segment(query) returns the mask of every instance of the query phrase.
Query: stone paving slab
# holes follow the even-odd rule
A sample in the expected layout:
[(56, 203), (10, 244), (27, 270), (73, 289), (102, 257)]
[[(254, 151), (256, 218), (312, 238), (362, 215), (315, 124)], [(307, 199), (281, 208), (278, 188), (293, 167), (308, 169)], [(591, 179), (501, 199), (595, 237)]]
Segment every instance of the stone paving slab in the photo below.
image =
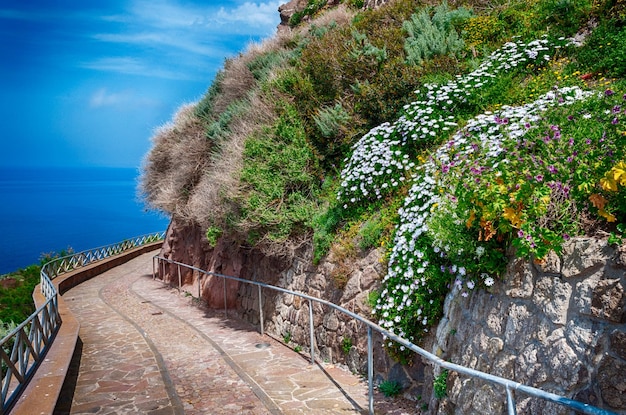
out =
[[(311, 414), (352, 414), (367, 413), (367, 385), (356, 376), (340, 368), (323, 363), (312, 365), (307, 356), (299, 354), (272, 338), (260, 335), (255, 328), (235, 318), (224, 318), (224, 313), (205, 309), (191, 303), (196, 301), (152, 279), (152, 254), (145, 254), (79, 285), (66, 293), (64, 298), (81, 323), (80, 338), (83, 344), (79, 371), (69, 414), (141, 414), (158, 415), (199, 414), (288, 415)], [(400, 413), (389, 409), (389, 404), (378, 399), (376, 403), (377, 413)]]

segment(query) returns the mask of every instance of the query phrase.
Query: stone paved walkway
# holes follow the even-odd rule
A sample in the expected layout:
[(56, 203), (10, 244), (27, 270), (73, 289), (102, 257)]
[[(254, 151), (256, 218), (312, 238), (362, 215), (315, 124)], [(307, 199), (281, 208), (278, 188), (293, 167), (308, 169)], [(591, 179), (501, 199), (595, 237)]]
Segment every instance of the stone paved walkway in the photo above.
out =
[(158, 415), (173, 414), (355, 414), (367, 412), (367, 385), (355, 376), (331, 365), (311, 365), (308, 359), (267, 336), (261, 337), (254, 327), (235, 319), (224, 319), (223, 313), (213, 312), (192, 306), (191, 299), (151, 279), (152, 254), (146, 254), (67, 291), (64, 298), (81, 323), (80, 338), (83, 344), (78, 375), (69, 414), (121, 414), (125, 413)]

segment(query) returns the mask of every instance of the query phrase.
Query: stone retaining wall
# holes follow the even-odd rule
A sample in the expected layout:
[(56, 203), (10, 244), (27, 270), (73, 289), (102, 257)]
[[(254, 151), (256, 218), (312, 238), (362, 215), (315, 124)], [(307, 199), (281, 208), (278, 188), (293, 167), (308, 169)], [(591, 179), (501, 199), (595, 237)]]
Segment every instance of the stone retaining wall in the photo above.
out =
[[(444, 318), (421, 346), (444, 359), (626, 414), (626, 276), (626, 245), (617, 250), (607, 246), (606, 241), (580, 238), (567, 243), (561, 256), (551, 255), (544, 262), (535, 264), (519, 259), (511, 262), (506, 275), (488, 291), (477, 290), (464, 297), (456, 290), (447, 296)], [(316, 267), (312, 263), (312, 249), (308, 246), (302, 247), (290, 261), (266, 257), (254, 249), (242, 249), (235, 243), (223, 240), (213, 249), (192, 228), (185, 228), (186, 236), (169, 231), (163, 254), (175, 260), (192, 264), (201, 268), (263, 282), (325, 299), (365, 317), (372, 317), (367, 298), (369, 291), (379, 288), (385, 269), (380, 262), (381, 252), (374, 250), (355, 259), (345, 271), (347, 281), (341, 289), (333, 277), (346, 263), (333, 258), (332, 254)], [(432, 391), (433, 380), (440, 371), (417, 355), (410, 366), (402, 366), (389, 358), (383, 350), (380, 336), (375, 336), (375, 380), (392, 379), (404, 385), (404, 396), (416, 401), (416, 407), (429, 408), (425, 413), (449, 414), (500, 413), (504, 411), (505, 393), (497, 388), (450, 373), (448, 380), (448, 398), (441, 400), (434, 399)], [(313, 306), (316, 355), (318, 359), (345, 365), (354, 372), (366, 373), (367, 330), (361, 325), (318, 304)], [(309, 302), (296, 297), (263, 289), (263, 310), (266, 332), (307, 352), (309, 348)], [(229, 295), (228, 306), (253, 324), (259, 325), (258, 287), (240, 283)], [(517, 399), (519, 414), (539, 413), (564, 414), (569, 412), (559, 406), (520, 395)], [(223, 285), (203, 277), (199, 283), (203, 297), (213, 308), (224, 308)], [(198, 288), (198, 277), (189, 272), (183, 278), (184, 288), (194, 294)], [(193, 250), (180, 245), (184, 239), (197, 241)], [(166, 278), (172, 279), (172, 268)]]
[[(447, 360), (621, 413), (626, 413), (626, 276), (626, 244), (618, 249), (611, 248), (602, 240), (580, 238), (567, 243), (561, 256), (552, 253), (544, 262), (532, 264), (523, 260), (514, 260), (509, 265), (506, 277), (489, 292), (477, 291), (464, 298), (457, 289), (447, 297), (445, 317), (439, 325), (432, 351)], [(448, 378), (448, 398), (441, 401), (431, 398), (432, 413), (442, 414), (505, 413), (503, 391), (490, 385), (451, 373)], [(561, 406), (530, 398), (520, 393), (517, 397), (518, 414), (566, 414), (571, 412)]]

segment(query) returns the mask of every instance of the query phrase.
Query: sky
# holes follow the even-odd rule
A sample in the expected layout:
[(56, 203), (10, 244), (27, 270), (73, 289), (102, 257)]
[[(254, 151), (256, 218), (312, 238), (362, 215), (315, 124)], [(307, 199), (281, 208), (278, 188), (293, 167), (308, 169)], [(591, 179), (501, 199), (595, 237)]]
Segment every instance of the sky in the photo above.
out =
[(0, 0), (0, 158), (0, 167), (86, 167), (139, 167), (151, 145), (150, 139), (154, 130), (169, 121), (180, 105), (200, 99), (227, 58), (245, 50), (247, 45), (273, 35), (280, 20), (277, 9), (285, 0), (248, 1), (120, 0)]

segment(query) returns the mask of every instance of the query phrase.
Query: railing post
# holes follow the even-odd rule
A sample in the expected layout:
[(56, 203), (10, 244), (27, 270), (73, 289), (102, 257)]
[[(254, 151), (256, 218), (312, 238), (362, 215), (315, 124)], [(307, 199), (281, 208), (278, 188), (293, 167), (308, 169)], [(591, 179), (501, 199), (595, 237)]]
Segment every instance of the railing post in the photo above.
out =
[(152, 260), (152, 279), (154, 280), (156, 279), (155, 262), (156, 257), (153, 257)]
[(516, 415), (516, 408), (514, 399), (510, 388), (507, 384), (506, 389), (507, 399), (507, 403), (508, 415)]
[(180, 295), (182, 284), (182, 282), (180, 268), (180, 264), (177, 264), (178, 276), (178, 289)]
[(258, 285), (258, 289), (259, 307), (259, 314), (260, 322), (261, 336), (265, 335), (264, 334), (264, 330), (263, 311), (263, 305), (261, 291), (261, 287), (262, 286)]
[(198, 279), (197, 277), (198, 287), (198, 299), (202, 298), (201, 297), (201, 284), (202, 274), (200, 273), (198, 273)]
[(314, 353), (314, 331), (313, 310), (313, 304), (311, 300), (309, 299), (309, 317), (310, 339), (310, 348), (311, 364), (315, 364)]
[(227, 312), (227, 299), (226, 282), (226, 278), (222, 278), (223, 280), (224, 299), (224, 303), (225, 317), (228, 317)]
[(370, 415), (374, 415), (374, 406), (373, 383), (373, 338), (372, 327), (368, 325), (367, 333), (368, 339), (367, 347), (368, 349), (368, 355), (367, 357), (368, 361), (367, 365), (368, 375), (368, 390), (369, 412)]

